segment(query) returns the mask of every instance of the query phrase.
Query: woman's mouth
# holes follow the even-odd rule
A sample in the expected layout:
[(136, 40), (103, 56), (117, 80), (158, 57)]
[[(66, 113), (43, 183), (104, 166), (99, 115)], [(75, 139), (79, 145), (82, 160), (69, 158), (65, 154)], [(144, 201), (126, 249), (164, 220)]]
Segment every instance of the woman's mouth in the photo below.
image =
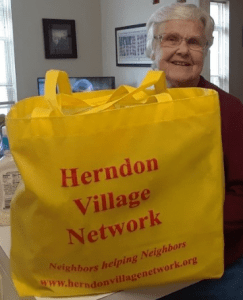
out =
[(171, 63), (175, 65), (182, 66), (191, 66), (191, 64), (186, 62), (176, 61), (172, 61)]

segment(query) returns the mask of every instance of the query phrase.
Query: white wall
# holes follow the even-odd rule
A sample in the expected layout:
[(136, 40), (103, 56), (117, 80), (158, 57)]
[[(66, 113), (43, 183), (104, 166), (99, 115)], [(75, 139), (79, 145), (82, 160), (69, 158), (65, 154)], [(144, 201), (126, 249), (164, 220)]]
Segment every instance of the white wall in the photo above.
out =
[[(102, 32), (103, 74), (107, 76), (112, 75), (116, 77), (116, 85), (127, 84), (134, 86), (139, 85), (149, 68), (139, 67), (117, 67), (116, 64), (115, 41), (115, 28), (142, 23), (146, 23), (151, 14), (156, 10), (163, 5), (169, 5), (178, 1), (172, 0), (161, 0), (159, 4), (153, 5), (151, 0), (101, 0), (101, 10)], [(199, 0), (187, 0), (187, 3), (191, 3), (199, 6)]]
[[(17, 86), (18, 100), (35, 95), (37, 95), (37, 77), (41, 77), (45, 76), (46, 71), (50, 69), (58, 69), (65, 70), (71, 76), (102, 76), (101, 26), (100, 4), (100, 0), (12, 0), (12, 6), (15, 56), (17, 80)], [(44, 48), (42, 24), (42, 18), (65, 19), (74, 19), (76, 23), (78, 59), (45, 59), (44, 54)]]

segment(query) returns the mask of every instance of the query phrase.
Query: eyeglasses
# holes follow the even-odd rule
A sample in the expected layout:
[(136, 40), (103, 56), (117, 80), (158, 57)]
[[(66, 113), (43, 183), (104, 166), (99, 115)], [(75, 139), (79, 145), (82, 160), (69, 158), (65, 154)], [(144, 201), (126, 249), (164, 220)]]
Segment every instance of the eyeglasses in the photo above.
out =
[(183, 40), (185, 40), (189, 48), (190, 49), (196, 51), (202, 51), (207, 47), (207, 43), (204, 38), (199, 37), (183, 38), (178, 34), (162, 34), (164, 35), (154, 36), (154, 39), (159, 41), (161, 43), (161, 47), (168, 47), (172, 48), (177, 47), (180, 45)]

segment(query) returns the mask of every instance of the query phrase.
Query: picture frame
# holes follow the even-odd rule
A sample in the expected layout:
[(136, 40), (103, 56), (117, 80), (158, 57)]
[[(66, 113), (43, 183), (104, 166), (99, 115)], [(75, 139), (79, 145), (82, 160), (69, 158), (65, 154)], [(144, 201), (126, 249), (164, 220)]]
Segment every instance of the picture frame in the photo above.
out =
[(115, 33), (116, 55), (116, 66), (127, 67), (151, 67), (152, 61), (147, 57), (145, 52), (146, 50), (146, 42), (147, 38), (146, 27), (146, 23), (142, 23), (140, 24), (132, 25), (121, 27), (115, 28)]
[(46, 59), (58, 59), (77, 58), (77, 50), (76, 33), (75, 20), (57, 19), (42, 19), (43, 27), (44, 44), (45, 56)]

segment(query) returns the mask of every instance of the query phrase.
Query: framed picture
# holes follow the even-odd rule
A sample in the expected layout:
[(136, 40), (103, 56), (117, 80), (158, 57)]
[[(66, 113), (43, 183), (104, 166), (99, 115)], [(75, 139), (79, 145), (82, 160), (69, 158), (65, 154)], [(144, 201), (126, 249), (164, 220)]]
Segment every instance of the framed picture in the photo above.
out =
[(115, 28), (116, 55), (116, 66), (150, 67), (152, 62), (145, 54), (147, 37), (146, 30), (146, 22), (141, 24), (134, 25), (128, 26)]
[(75, 25), (75, 20), (51, 19), (42, 19), (43, 25), (44, 42), (45, 54), (45, 58), (50, 59), (58, 59), (73, 58), (77, 58), (76, 32)]

